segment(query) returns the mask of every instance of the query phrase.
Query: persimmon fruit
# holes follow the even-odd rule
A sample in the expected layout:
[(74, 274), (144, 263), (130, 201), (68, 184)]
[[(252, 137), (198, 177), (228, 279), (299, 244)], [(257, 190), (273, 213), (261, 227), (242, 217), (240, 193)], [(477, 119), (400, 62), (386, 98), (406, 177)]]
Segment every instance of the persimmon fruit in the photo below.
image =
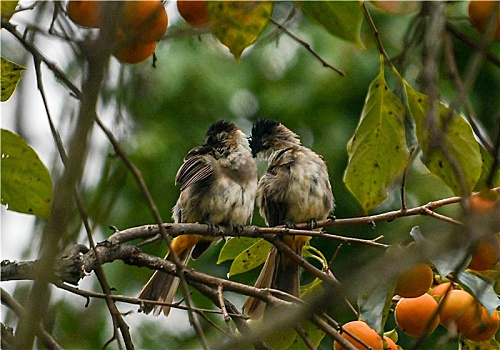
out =
[(460, 321), (463, 319), (473, 318), (474, 314), (479, 306), (479, 304), (473, 296), (464, 290), (451, 290), (441, 299), (440, 319), (441, 324), (448, 328), (456, 327), (458, 330)]
[[(470, 22), (479, 32), (484, 34), (490, 17), (495, 9), (495, 4), (499, 2), (497, 1), (474, 0), (469, 2), (468, 10)], [(493, 37), (496, 41), (500, 40), (500, 10), (497, 6), (496, 18), (495, 20)]]
[(467, 268), (478, 271), (484, 271), (492, 269), (500, 262), (500, 234), (494, 234), (496, 235), (486, 237), (482, 239), (478, 242), (477, 246), (472, 255), (472, 259), (469, 264)]
[(140, 1), (124, 1), (122, 21), (118, 24), (127, 37), (142, 43), (151, 43), (155, 41), (159, 41), (166, 32), (168, 24), (168, 17), (162, 2), (159, 0), (153, 1), (144, 0)]
[(448, 292), (452, 290), (453, 290), (453, 288), (451, 284), (451, 282), (444, 282), (446, 283), (442, 283), (434, 287), (431, 292), (431, 295), (436, 297), (441, 298)]
[(489, 339), (493, 337), (496, 333), (499, 327), (499, 318), (498, 311), (494, 309), (493, 314), (489, 315), (485, 307), (481, 306), (476, 313), (472, 314), (467, 318), (463, 317), (457, 327), (459, 332), (467, 339), (474, 341), (484, 341)]
[(437, 315), (438, 307), (437, 301), (429, 294), (426, 293), (416, 298), (401, 298), (397, 304), (395, 310), (395, 317), (398, 327), (407, 334), (414, 337), (419, 337), (425, 334), (430, 334), (436, 329), (439, 324), (439, 316)]
[(129, 43), (125, 44), (118, 48), (113, 54), (117, 59), (123, 62), (131, 64), (136, 64), (141, 62), (145, 60), (153, 54), (156, 48), (157, 42), (145, 43), (134, 42)]
[(428, 264), (424, 263), (419, 263), (399, 275), (396, 286), (395, 293), (403, 297), (408, 298), (412, 298), (417, 297), (425, 293), (429, 290), (432, 285), (433, 281), (433, 272), (431, 268)]
[[(373, 329), (368, 326), (369, 325), (362, 321), (352, 321), (347, 323), (342, 326), (343, 331), (342, 336), (347, 340), (355, 347), (360, 350), (366, 350), (366, 346), (363, 345), (348, 334), (353, 334), (374, 350), (383, 350), (383, 341), (379, 334)], [(345, 348), (336, 341), (334, 343), (334, 350), (345, 350)]]
[(199, 27), (206, 26), (209, 22), (209, 16), (206, 2), (205, 0), (201, 1), (181, 0), (177, 0), (177, 6), (178, 10), (182, 18), (188, 23), (194, 27)]
[(385, 349), (388, 350), (398, 350), (398, 348), (395, 342), (390, 338), (386, 336), (384, 336), (384, 340), (385, 340), (387, 345)]
[(75, 23), (79, 25), (91, 28), (99, 28), (101, 24), (101, 5), (100, 1), (92, 1), (70, 0), (68, 3), (66, 10), (69, 18)]

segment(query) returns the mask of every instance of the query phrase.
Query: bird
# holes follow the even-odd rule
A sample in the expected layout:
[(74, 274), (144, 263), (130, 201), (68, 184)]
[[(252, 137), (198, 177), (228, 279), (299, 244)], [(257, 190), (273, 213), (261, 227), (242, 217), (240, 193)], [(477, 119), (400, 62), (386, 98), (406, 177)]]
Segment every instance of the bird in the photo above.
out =
[[(258, 178), (256, 164), (249, 147), (248, 137), (230, 121), (221, 119), (212, 124), (207, 130), (203, 144), (190, 150), (185, 157), (183, 162), (176, 175), (175, 182), (180, 185), (180, 194), (177, 201), (172, 210), (172, 217), (175, 223), (200, 223), (207, 224), (213, 228), (217, 226), (229, 226), (237, 230), (251, 220), (254, 210)], [(174, 251), (181, 262), (185, 267), (191, 258), (196, 260), (217, 238), (191, 234), (176, 236), (171, 242), (170, 250), (164, 259), (174, 262), (173, 253)], [(157, 270), (139, 293), (139, 299), (172, 303), (179, 285), (179, 278), (165, 272)], [(162, 306), (145, 303), (141, 307), (141, 311), (148, 314), (152, 311), (158, 316), (162, 311), (165, 316), (169, 315), (171, 306)]]
[[(299, 136), (282, 124), (270, 119), (260, 119), (253, 125), (250, 140), (250, 146), (254, 157), (261, 158), (268, 161), (268, 168), (264, 175), (259, 179), (256, 199), (260, 214), (264, 218), (267, 225), (271, 227), (282, 225), (293, 227), (298, 223), (308, 223), (313, 227), (316, 221), (324, 220), (334, 213), (334, 197), (326, 163), (322, 157), (310, 149), (302, 145)], [(300, 287), (300, 270), (298, 265), (289, 257), (273, 246), (255, 284), (256, 288), (271, 288), (280, 290), (290, 294), (295, 297), (299, 297)], [(264, 316), (266, 304), (258, 299), (249, 296), (243, 306), (243, 312), (252, 319), (259, 320)], [(281, 239), (296, 253), (300, 256), (304, 245), (310, 237), (304, 236), (286, 236)]]

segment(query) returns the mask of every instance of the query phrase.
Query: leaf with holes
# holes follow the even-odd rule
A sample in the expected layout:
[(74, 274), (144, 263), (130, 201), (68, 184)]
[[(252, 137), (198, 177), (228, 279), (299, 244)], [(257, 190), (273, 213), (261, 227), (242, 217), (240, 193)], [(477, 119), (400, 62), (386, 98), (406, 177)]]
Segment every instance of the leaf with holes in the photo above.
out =
[(21, 78), (23, 72), (26, 68), (8, 60), (1, 56), (1, 79), (0, 83), (1, 89), (1, 102), (4, 102), (8, 100), (16, 89), (17, 85)]
[(442, 179), (452, 190), (455, 194), (461, 196), (470, 194), (481, 176), (482, 166), (482, 159), (478, 143), (475, 138), (471, 126), (460, 114), (452, 112), (444, 103), (439, 103), (439, 113), (436, 121), (430, 123), (427, 117), (427, 112), (429, 108), (428, 96), (414, 90), (409, 84), (404, 83), (410, 113), (415, 122), (417, 139), (422, 149), (424, 163), (430, 172)]
[(20, 136), (10, 131), (2, 129), (1, 132), (1, 203), (6, 206), (10, 210), (39, 216), (46, 219), (49, 217), (53, 195), (52, 184), (49, 172), (36, 153)]
[(313, 21), (320, 24), (332, 35), (352, 43), (361, 48), (365, 48), (360, 36), (363, 17), (362, 4), (356, 1), (296, 1), (298, 7)]
[(229, 277), (246, 272), (255, 268), (259, 266), (264, 263), (267, 257), (272, 246), (272, 244), (267, 241), (263, 239), (259, 239), (258, 241), (248, 248), (242, 251), (234, 260), (230, 268)]
[(239, 60), (244, 49), (250, 46), (257, 39), (269, 22), (273, 8), (273, 2), (267, 1), (208, 1), (207, 6), (211, 24), (210, 28), (213, 35), (223, 44), (227, 46), (236, 59)]
[(234, 260), (240, 253), (254, 244), (259, 240), (258, 238), (244, 237), (233, 237), (226, 241), (219, 254), (217, 264), (221, 264), (223, 262), (229, 260)]
[(360, 203), (365, 211), (369, 211), (385, 200), (389, 189), (396, 180), (403, 172), (409, 161), (409, 152), (406, 144), (404, 122), (404, 108), (401, 102), (388, 87), (384, 77), (383, 63), (382, 60), (380, 73), (371, 83), (359, 123), (354, 135), (349, 142), (347, 148), (349, 159), (344, 175), (344, 181), (347, 187)]

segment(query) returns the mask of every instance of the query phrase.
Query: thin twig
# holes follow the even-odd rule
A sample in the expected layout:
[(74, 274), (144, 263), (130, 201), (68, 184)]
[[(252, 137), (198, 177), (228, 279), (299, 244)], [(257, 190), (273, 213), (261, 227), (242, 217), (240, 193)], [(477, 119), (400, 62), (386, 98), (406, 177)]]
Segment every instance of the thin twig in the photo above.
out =
[[(50, 350), (61, 350), (63, 349), (52, 336), (46, 331), (41, 323), (36, 326), (36, 333), (42, 344)], [(25, 315), (26, 311), (23, 306), (16, 301), (13, 297), (2, 288), (0, 288), (2, 304), (4, 304), (12, 310), (16, 314), (19, 316)]]
[(298, 325), (295, 325), (293, 328), (300, 338), (302, 338), (302, 339), (306, 345), (310, 350), (313, 350), (317, 349), (315, 345), (314, 345), (309, 337), (302, 327)]
[[(179, 270), (182, 271), (184, 266), (176, 254), (175, 250), (171, 249), (171, 241), (164, 227), (162, 218), (143, 178), (140, 171), (131, 160), (123, 149), (118, 141), (113, 134), (104, 124), (99, 117), (95, 114), (95, 120), (98, 125), (105, 134), (112, 145), (116, 154), (120, 157), (134, 177), (139, 187), (145, 198), (150, 210), (154, 217), (160, 232), (167, 243), (169, 251), (173, 252), (172, 256), (174, 262)], [(195, 317), (193, 312), (189, 312), (189, 318), (204, 348), (207, 349), (208, 344), (204, 336), (201, 326)], [(189, 293), (188, 287), (182, 273), (179, 273), (180, 282), (188, 308), (193, 305), (192, 299)]]
[[(456, 26), (449, 22), (446, 22), (446, 29), (458, 39), (463, 42), (467, 45), (477, 50), (481, 49), (481, 44), (476, 42), (475, 40), (469, 37), (459, 30)], [(500, 68), (500, 58), (494, 54), (487, 50), (485, 50), (485, 56), (487, 60), (494, 65)]]
[(230, 317), (227, 312), (224, 302), (223, 293), (223, 286), (219, 284), (217, 290), (218, 297), (219, 299), (219, 303), (224, 319), (225, 322), (229, 322), (230, 321)]
[(454, 82), (458, 92), (457, 98), (450, 105), (450, 110), (455, 110), (461, 103), (466, 111), (466, 116), (474, 132), (480, 140), (488, 152), (492, 155), (494, 152), (492, 144), (488, 137), (483, 131), (484, 129), (476, 116), (476, 114), (469, 100), (467, 95), (471, 88), (471, 85), (479, 73), (480, 64), (481, 62), (480, 57), (485, 54), (486, 50), (484, 49), (477, 52), (472, 59), (466, 73), (468, 84), (465, 83), (461, 78), (456, 63), (451, 39), (447, 31), (443, 36), (444, 52), (450, 74)]
[[(131, 297), (113, 294), (109, 296), (115, 301), (136, 305), (140, 305), (145, 303), (157, 305), (162, 306), (167, 306), (178, 309), (187, 311), (189, 309), (185, 306), (181, 305), (178, 303), (172, 303), (147, 301), (136, 297)], [(63, 283), (55, 283), (55, 286), (61, 289), (86, 298), (91, 298), (104, 299), (108, 296), (105, 295), (107, 294), (90, 291), (83, 290)], [(222, 312), (217, 310), (201, 308), (197, 308), (193, 307), (194, 311), (199, 314), (203, 313), (222, 314)], [(227, 314), (231, 317), (244, 317), (240, 314)]]
[(381, 42), (379, 32), (370, 14), (365, 2), (363, 2), (362, 7), (366, 18), (374, 35), (379, 51), (384, 57), (387, 63), (388, 62), (391, 66), (393, 65), (390, 58), (386, 52)]
[[(169, 235), (176, 236), (187, 234), (197, 234), (206, 236), (221, 237), (243, 237), (264, 238), (273, 235), (285, 236), (288, 235), (294, 236), (303, 235), (320, 238), (339, 240), (348, 243), (355, 243), (371, 245), (382, 248), (387, 248), (388, 246), (384, 244), (378, 243), (378, 239), (367, 240), (359, 238), (347, 237), (326, 233), (319, 231), (309, 231), (310, 224), (306, 223), (298, 223), (296, 229), (292, 229), (284, 227), (273, 227), (273, 228), (253, 226), (245, 226), (236, 232), (231, 228), (221, 226), (217, 232), (208, 228), (207, 225), (194, 223), (181, 223), (177, 224), (165, 223), (163, 226)], [(322, 220), (317, 222), (317, 227), (339, 227), (371, 224), (379, 222), (386, 222), (393, 221), (400, 218), (418, 215), (429, 216), (436, 209), (448, 205), (460, 203), (462, 198), (460, 197), (451, 197), (429, 202), (426, 204), (404, 210), (397, 210), (373, 215), (349, 218), (339, 218)], [(140, 238), (145, 239), (157, 235), (159, 231), (156, 225), (145, 225), (126, 229), (115, 233), (106, 240), (113, 244), (125, 243)], [(446, 217), (441, 215), (437, 216), (432, 215), (432, 217), (459, 225), (462, 224), (457, 221), (453, 221)], [(500, 187), (491, 189), (500, 193)]]
[(316, 58), (321, 62), (323, 66), (331, 69), (338, 74), (343, 77), (345, 76), (345, 73), (341, 70), (331, 65), (326, 61), (316, 52), (312, 49), (311, 45), (298, 37), (292, 33), (282, 25), (271, 17), (270, 22), (272, 23), (294, 40), (301, 45), (307, 50)]

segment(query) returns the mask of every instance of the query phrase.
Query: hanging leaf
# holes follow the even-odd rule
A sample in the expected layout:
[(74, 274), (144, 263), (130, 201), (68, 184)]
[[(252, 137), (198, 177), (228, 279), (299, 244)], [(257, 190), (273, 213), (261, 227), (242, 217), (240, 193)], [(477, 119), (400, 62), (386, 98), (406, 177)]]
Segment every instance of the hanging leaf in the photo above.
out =
[(239, 60), (244, 49), (250, 46), (257, 38), (268, 24), (273, 10), (273, 2), (267, 1), (208, 1), (207, 6), (211, 24), (210, 28), (213, 35), (223, 44), (227, 46), (236, 59)]
[(495, 168), (493, 158), (487, 151), (483, 146), (479, 145), (481, 155), (482, 159), (482, 165), (481, 174), (480, 178), (476, 184), (474, 191), (479, 191), (486, 190), (500, 186), (500, 167), (496, 166)]
[[(442, 278), (446, 278), (449, 274), (453, 274), (462, 267), (467, 265), (470, 258), (469, 249), (470, 243), (462, 236), (451, 233), (447, 233), (439, 232), (439, 235), (434, 235), (432, 241), (423, 235), (419, 226), (416, 226), (411, 229), (410, 235), (412, 236), (420, 250), (427, 253), (426, 256), (432, 264), (437, 270), (439, 274)], [(431, 254), (429, 247), (436, 246), (436, 244), (443, 244), (443, 242), (452, 242), (453, 245), (447, 244), (447, 249), (441, 249), (438, 254)], [(449, 235), (454, 235), (453, 240)]]
[[(455, 194), (461, 196), (470, 194), (481, 176), (482, 160), (478, 143), (475, 139), (471, 127), (463, 117), (456, 113), (452, 113), (444, 104), (440, 103), (438, 119), (436, 123), (434, 133), (431, 133), (426, 119), (429, 106), (428, 97), (416, 91), (405, 82), (405, 87), (409, 110), (415, 122), (417, 138), (423, 153), (423, 161), (429, 171), (443, 180), (452, 190)], [(461, 177), (457, 175), (454, 164), (460, 169)], [(462, 191), (461, 176), (464, 182), (466, 193)], [(438, 135), (437, 139), (431, 140), (432, 135)], [(433, 145), (440, 145), (439, 149)]]
[(396, 285), (396, 280), (391, 283), (379, 283), (373, 288), (365, 292), (358, 297), (358, 301), (360, 317), (362, 319), (372, 328), (376, 330), (379, 335), (383, 333), (384, 326), (388, 317), (390, 309), (392, 305), (392, 298)]
[(246, 272), (255, 268), (259, 266), (264, 263), (267, 257), (272, 246), (272, 244), (267, 241), (263, 239), (259, 239), (256, 243), (251, 246), (240, 253), (234, 260), (230, 268), (229, 277)]
[(219, 254), (217, 264), (220, 264), (225, 261), (229, 260), (233, 260), (243, 251), (251, 246), (259, 240), (258, 238), (242, 237), (233, 237), (226, 241)]
[(330, 34), (352, 43), (361, 48), (365, 48), (360, 36), (363, 17), (362, 4), (357, 1), (296, 1), (298, 7), (313, 21), (324, 27)]
[(46, 219), (49, 217), (53, 194), (51, 178), (47, 169), (41, 161), (35, 151), (18, 135), (10, 131), (2, 129), (1, 132), (1, 203), (6, 206), (10, 210), (39, 216)]
[(489, 313), (496, 309), (500, 306), (500, 301), (492, 285), (489, 284), (485, 281), (479, 277), (467, 271), (462, 271), (456, 275), (461, 285), (467, 289), (473, 294), (475, 298), (479, 300)]
[(1, 96), (0, 100), (3, 102), (7, 101), (11, 96), (15, 90), (16, 87), (21, 78), (22, 73), (26, 68), (17, 64), (6, 59), (2, 55), (1, 60), (1, 79), (0, 83), (1, 87)]
[(400, 100), (390, 91), (384, 78), (383, 61), (381, 67), (380, 73), (371, 84), (368, 93), (359, 123), (354, 135), (347, 145), (349, 160), (344, 176), (344, 181), (347, 187), (360, 203), (366, 212), (378, 205), (386, 199), (389, 188), (402, 173), (409, 162), (409, 152), (406, 144), (404, 124), (404, 108)]

